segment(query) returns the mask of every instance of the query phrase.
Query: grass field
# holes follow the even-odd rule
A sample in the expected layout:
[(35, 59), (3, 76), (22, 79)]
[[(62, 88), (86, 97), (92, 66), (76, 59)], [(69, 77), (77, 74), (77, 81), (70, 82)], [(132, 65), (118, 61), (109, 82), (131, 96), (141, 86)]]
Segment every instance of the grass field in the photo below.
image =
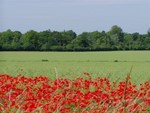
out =
[(74, 78), (79, 77), (83, 75), (83, 72), (88, 72), (94, 77), (99, 76), (106, 77), (110, 76), (110, 79), (115, 80), (119, 78), (121, 79), (125, 78), (125, 77), (132, 67), (131, 76), (133, 82), (138, 83), (148, 80), (150, 80), (150, 51), (115, 51), (111, 52), (0, 52), (0, 73), (5, 73), (10, 74), (15, 76), (16, 75), (20, 73), (27, 76), (31, 76), (44, 75), (51, 77), (49, 78), (54, 78), (56, 74), (60, 77)]

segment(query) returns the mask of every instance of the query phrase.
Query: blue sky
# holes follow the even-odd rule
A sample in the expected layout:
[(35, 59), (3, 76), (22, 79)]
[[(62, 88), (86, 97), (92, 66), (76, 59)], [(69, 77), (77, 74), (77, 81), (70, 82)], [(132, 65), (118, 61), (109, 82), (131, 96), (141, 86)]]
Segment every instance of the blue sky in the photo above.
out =
[(27, 31), (32, 29), (37, 31), (41, 31), (49, 29), (59, 31), (68, 30), (72, 30), (76, 32), (76, 33), (80, 33), (85, 31), (89, 32), (98, 30), (99, 31), (106, 30), (104, 31), (109, 31), (110, 29), (113, 25), (117, 25), (121, 27), (122, 28), (124, 32), (132, 33), (136, 32), (143, 33), (141, 34), (147, 33), (148, 28), (150, 28), (150, 0), (0, 0), (0, 32), (7, 30), (7, 29), (16, 30), (23, 32), (23, 33)]

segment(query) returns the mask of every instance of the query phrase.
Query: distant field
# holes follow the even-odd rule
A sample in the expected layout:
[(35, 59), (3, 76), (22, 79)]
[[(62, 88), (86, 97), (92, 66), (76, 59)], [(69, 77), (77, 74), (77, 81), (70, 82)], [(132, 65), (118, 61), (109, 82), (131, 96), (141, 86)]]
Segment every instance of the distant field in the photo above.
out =
[(132, 67), (131, 75), (133, 82), (139, 83), (148, 80), (150, 80), (150, 51), (116, 51), (112, 52), (0, 52), (0, 73), (5, 73), (10, 74), (15, 76), (16, 75), (20, 73), (27, 76), (31, 76), (44, 75), (51, 77), (49, 78), (54, 78), (56, 74), (60, 77), (74, 78), (78, 77), (83, 76), (83, 72), (89, 72), (93, 77), (102, 76), (102, 77), (106, 76), (110, 76), (110, 79), (115, 80), (119, 78), (123, 79), (125, 77)]

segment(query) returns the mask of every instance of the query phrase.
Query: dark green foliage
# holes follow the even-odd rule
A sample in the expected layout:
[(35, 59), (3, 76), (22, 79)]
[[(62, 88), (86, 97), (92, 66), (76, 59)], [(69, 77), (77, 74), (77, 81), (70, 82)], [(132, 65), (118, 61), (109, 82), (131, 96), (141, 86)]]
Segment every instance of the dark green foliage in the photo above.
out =
[(100, 31), (88, 32), (84, 32), (78, 35), (73, 31), (72, 30), (60, 32), (47, 30), (45, 31), (39, 32), (32, 30), (29, 31), (23, 34), (21, 32), (8, 30), (0, 33), (0, 51), (8, 51), (6, 50), (13, 51), (97, 51), (118, 50), (150, 50), (150, 29), (148, 29), (147, 34), (143, 34), (135, 33), (131, 34), (123, 32), (123, 30), (118, 26), (116, 25), (111, 27), (110, 31), (106, 32), (105, 31), (99, 32)]

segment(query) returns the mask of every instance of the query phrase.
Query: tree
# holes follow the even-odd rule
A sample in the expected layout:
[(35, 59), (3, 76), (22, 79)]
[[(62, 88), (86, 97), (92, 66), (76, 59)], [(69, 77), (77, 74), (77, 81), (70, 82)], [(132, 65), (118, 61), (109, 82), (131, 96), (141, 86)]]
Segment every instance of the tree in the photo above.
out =
[(87, 39), (89, 43), (89, 46), (90, 50), (95, 50), (99, 45), (99, 44), (95, 42), (99, 39), (100, 39), (101, 35), (101, 33), (97, 31), (93, 31), (95, 32), (90, 32), (88, 35)]
[(124, 49), (127, 50), (132, 50), (133, 42), (132, 34), (125, 33), (124, 36)]
[[(72, 50), (81, 50), (79, 51), (85, 50), (89, 50), (90, 48), (89, 49), (90, 41), (88, 39), (89, 33), (87, 32), (83, 32), (83, 33), (79, 35), (73, 40), (72, 40), (70, 44), (72, 45), (69, 45), (70, 48), (72, 48)], [(67, 47), (68, 47), (69, 46), (67, 46)]]
[(11, 44), (13, 40), (13, 32), (9, 29), (6, 31), (1, 33), (0, 39), (0, 43), (2, 50), (11, 50), (12, 46), (11, 48)]
[(148, 33), (150, 33), (150, 27), (147, 32)]
[(33, 30), (27, 31), (26, 33), (22, 34), (21, 32), (17, 31), (11, 31), (10, 29), (6, 30), (8, 31), (0, 32), (0, 50), (15, 50), (36, 51), (84, 51), (88, 51), (115, 50), (150, 50), (150, 27), (148, 30), (147, 34), (131, 33), (133, 34), (125, 33), (124, 33), (122, 29), (116, 25), (111, 27), (110, 31), (106, 32), (105, 31), (99, 32), (100, 31), (88, 32), (82, 32), (81, 34), (77, 35), (74, 31), (70, 30), (66, 31), (65, 30), (61, 32), (48, 30), (40, 32), (37, 32)]
[(113, 45), (113, 48), (117, 49), (115, 48), (119, 49), (123, 48), (124, 34), (122, 29), (116, 25), (114, 25), (114, 27), (113, 25), (108, 33), (108, 37), (109, 36), (111, 41), (111, 45)]
[(74, 39), (76, 38), (76, 33), (71, 30), (67, 31), (65, 31), (61, 32), (62, 39), (61, 40), (61, 45), (63, 50), (65, 50), (67, 45)]
[(49, 39), (51, 36), (52, 32), (49, 30), (45, 30), (47, 31), (43, 31), (39, 33), (39, 42), (40, 50), (44, 51), (49, 50)]
[(150, 27), (147, 32), (147, 33), (150, 38)]
[(115, 35), (118, 37), (119, 41), (119, 42), (123, 42), (124, 40), (124, 36), (123, 38), (124, 35), (123, 30), (119, 27), (117, 25), (113, 25), (115, 26), (112, 26), (110, 32), (109, 30), (108, 35), (112, 36)]
[(12, 36), (13, 39), (11, 43), (12, 49), (13, 50), (21, 50), (21, 45), (20, 41), (22, 34), (22, 33), (18, 31), (14, 31), (16, 32), (13, 32), (13, 38)]
[(36, 31), (32, 30), (31, 30), (27, 32), (23, 35), (22, 35), (21, 39), (22, 41), (22, 46), (24, 50), (39, 50), (39, 35)]

